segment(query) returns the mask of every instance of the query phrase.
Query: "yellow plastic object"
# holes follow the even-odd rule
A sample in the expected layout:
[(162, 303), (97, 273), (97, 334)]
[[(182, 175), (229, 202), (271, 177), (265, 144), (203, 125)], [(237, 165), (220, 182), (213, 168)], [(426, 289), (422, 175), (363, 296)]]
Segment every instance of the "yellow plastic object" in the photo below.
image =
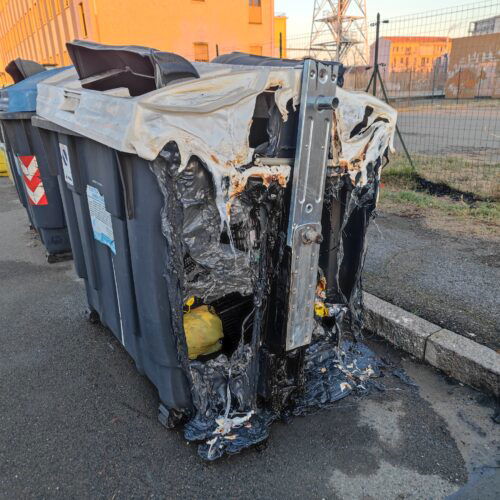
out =
[(326, 308), (324, 303), (322, 302), (317, 302), (319, 301), (315, 302), (314, 307), (315, 315), (318, 317), (322, 317), (320, 318), (327, 316), (328, 314), (327, 308)]
[(188, 350), (188, 355), (190, 359), (195, 359), (202, 355), (206, 355), (214, 353), (221, 349), (221, 343), (220, 341), (223, 337), (222, 323), (219, 317), (214, 313), (209, 310), (208, 306), (202, 304), (202, 306), (192, 309), (185, 313), (183, 322)]
[(0, 176), (9, 176), (12, 180), (11, 172), (10, 174), (10, 169), (5, 150), (3, 148), (1, 144), (0, 146)]
[(187, 299), (185, 303), (185, 307), (186, 305), (188, 309), (187, 313), (188, 312), (192, 309), (191, 308), (195, 301), (195, 297), (193, 296)]

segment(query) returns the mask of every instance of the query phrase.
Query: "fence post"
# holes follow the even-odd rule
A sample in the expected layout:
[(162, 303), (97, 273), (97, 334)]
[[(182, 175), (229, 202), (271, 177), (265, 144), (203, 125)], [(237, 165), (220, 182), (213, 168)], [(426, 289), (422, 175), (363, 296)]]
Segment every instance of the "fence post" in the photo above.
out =
[(436, 78), (436, 70), (438, 69), (438, 65), (436, 64), (434, 68), (433, 74), (432, 89), (432, 99), (434, 99), (435, 86)]
[(279, 35), (279, 58), (282, 59), (283, 57), (283, 49), (282, 36), (282, 32), (280, 32)]
[(483, 74), (483, 70), (481, 67), (478, 80), (477, 91), (476, 98), (478, 98), (480, 97), (480, 93), (481, 85)]
[(380, 13), (377, 13), (376, 26), (375, 51), (374, 49), (374, 75), (373, 86), (373, 94), (376, 98), (377, 90), (377, 79), (379, 76), (378, 72), (379, 44), (380, 21)]
[(219, 47), (217, 43), (216, 45), (216, 55), (218, 58), (219, 54)]
[(456, 100), (457, 104), (459, 102), (459, 98), (461, 85), (461, 76), (462, 68), (460, 67), (458, 75), (457, 90)]
[(410, 69), (409, 77), (408, 92), (408, 107), (410, 104), (411, 99), (412, 83), (412, 69)]

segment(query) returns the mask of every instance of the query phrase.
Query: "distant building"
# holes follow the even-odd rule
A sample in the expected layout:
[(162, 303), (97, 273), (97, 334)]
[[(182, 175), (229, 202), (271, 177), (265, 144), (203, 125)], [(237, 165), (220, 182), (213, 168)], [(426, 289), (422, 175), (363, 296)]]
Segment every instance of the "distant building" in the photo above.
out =
[[(237, 50), (262, 55), (279, 56), (279, 47), (275, 47), (276, 40), (274, 10), (274, 0), (164, 0), (160, 1), (114, 0), (0, 0), (0, 85), (10, 83), (10, 77), (2, 72), (9, 61), (16, 58), (31, 59), (48, 66), (65, 65), (71, 63), (64, 43), (75, 38), (117, 45), (142, 45), (177, 53), (191, 60), (208, 61), (217, 55)], [(286, 17), (282, 16), (275, 22), (279, 29), (277, 37), (279, 44), (279, 32), (285, 33), (281, 40), (286, 43)]]
[(500, 32), (484, 34), (453, 39), (448, 65), (447, 78), (445, 89), (446, 98), (500, 97)]
[[(430, 72), (434, 70), (434, 61), (450, 51), (451, 45), (451, 41), (449, 37), (403, 36), (390, 36), (379, 38), (379, 64), (386, 64), (386, 71), (393, 72), (405, 72), (409, 71), (418, 72)], [(374, 64), (375, 43), (370, 46), (370, 65)]]
[(479, 35), (489, 34), (500, 33), (500, 15), (472, 22), (469, 30), (470, 34), (474, 36)]
[(274, 20), (274, 24), (275, 42), (274, 40), (275, 51), (274, 56), (279, 57), (280, 55), (280, 42), (281, 44), (281, 55), (283, 58), (287, 57), (286, 45), (287, 33), (287, 19), (286, 15), (282, 14), (276, 14)]

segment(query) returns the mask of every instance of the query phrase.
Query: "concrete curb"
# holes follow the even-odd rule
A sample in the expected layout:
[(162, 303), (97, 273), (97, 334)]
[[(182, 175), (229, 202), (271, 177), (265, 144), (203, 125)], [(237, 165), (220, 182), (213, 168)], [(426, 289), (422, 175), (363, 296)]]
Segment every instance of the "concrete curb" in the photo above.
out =
[(500, 396), (500, 354), (491, 349), (458, 334), (442, 328), (400, 308), (378, 298), (364, 291), (365, 317), (364, 326), (366, 330), (376, 333), (384, 338), (397, 347), (409, 353), (416, 358), (426, 362), (462, 382), (487, 392), (496, 396)]

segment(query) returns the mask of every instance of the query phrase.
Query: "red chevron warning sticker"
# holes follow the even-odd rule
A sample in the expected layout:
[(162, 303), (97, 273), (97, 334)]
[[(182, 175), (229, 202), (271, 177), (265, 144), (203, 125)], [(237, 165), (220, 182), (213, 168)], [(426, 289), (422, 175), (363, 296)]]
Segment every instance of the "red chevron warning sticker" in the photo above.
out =
[(30, 204), (39, 206), (42, 205), (48, 205), (48, 201), (42, 181), (36, 157), (34, 156), (19, 156), (22, 171), (27, 193), (30, 203)]

